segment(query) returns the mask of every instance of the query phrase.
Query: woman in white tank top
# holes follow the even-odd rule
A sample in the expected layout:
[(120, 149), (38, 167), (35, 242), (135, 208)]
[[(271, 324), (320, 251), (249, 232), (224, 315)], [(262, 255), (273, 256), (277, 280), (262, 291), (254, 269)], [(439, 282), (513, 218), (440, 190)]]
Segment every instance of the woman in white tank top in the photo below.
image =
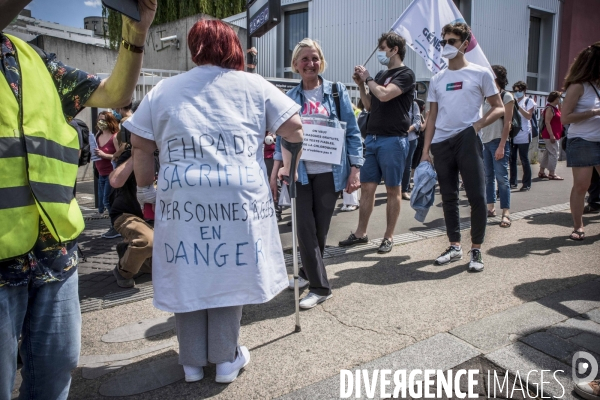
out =
[(572, 168), (573, 174), (573, 185), (570, 200), (574, 229), (569, 238), (575, 240), (583, 240), (585, 236), (582, 216), (584, 208), (584, 198), (591, 181), (594, 167), (600, 172), (600, 42), (596, 42), (582, 51), (572, 64), (565, 80), (566, 97), (562, 109), (562, 115), (561, 120), (563, 124), (569, 124), (567, 151), (567, 166)]

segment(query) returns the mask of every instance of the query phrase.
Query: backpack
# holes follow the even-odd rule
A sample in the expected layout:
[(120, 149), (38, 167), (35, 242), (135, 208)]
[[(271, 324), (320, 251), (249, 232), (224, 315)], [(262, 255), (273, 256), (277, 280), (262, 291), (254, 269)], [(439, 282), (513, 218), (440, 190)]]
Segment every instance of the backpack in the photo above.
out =
[(86, 123), (79, 119), (75, 118), (69, 123), (78, 133), (81, 153), (79, 157), (79, 161), (78, 165), (83, 166), (87, 165), (91, 159), (91, 155), (89, 139), (89, 129)]
[[(540, 130), (538, 126), (538, 122), (536, 114), (536, 110), (534, 110), (532, 114), (531, 123), (531, 137), (534, 138), (538, 137), (539, 135)], [(526, 100), (525, 105), (527, 106), (530, 100), (529, 96)]]
[[(516, 99), (514, 99), (513, 104), (513, 113), (511, 123), (511, 128), (509, 134), (509, 138), (512, 139), (517, 136), (518, 133), (522, 130), (522, 126), (521, 119), (519, 115), (519, 108), (518, 103)], [(504, 95), (506, 92), (502, 90), (501, 96), (503, 102)]]

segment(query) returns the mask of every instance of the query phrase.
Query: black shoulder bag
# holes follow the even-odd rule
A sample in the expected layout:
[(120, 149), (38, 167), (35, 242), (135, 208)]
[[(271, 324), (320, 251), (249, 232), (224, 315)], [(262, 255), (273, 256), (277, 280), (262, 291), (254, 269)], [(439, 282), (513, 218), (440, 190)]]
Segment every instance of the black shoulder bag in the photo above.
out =
[(334, 83), (332, 86), (332, 94), (334, 101), (336, 109), (336, 113), (339, 121), (340, 120), (341, 122), (341, 116), (340, 111), (341, 109), (339, 92), (338, 87), (338, 83)]

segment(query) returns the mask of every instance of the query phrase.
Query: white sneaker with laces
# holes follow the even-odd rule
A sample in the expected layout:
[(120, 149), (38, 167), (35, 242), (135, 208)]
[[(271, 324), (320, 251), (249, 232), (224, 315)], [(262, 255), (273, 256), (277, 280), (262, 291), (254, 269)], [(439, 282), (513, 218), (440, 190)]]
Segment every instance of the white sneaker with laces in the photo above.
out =
[(215, 381), (218, 383), (230, 383), (234, 381), (237, 377), (241, 369), (248, 365), (250, 361), (250, 354), (248, 349), (244, 346), (239, 346), (237, 349), (237, 354), (236, 359), (232, 362), (226, 362), (217, 364), (216, 369), (216, 376)]
[(185, 375), (185, 381), (188, 382), (195, 382), (199, 381), (203, 379), (204, 375), (203, 367), (190, 366), (184, 365), (183, 367)]
[(436, 259), (435, 264), (438, 265), (443, 265), (463, 258), (463, 253), (462, 248), (457, 249), (451, 245)]
[(341, 211), (347, 211), (348, 207), (348, 206), (344, 204), (341, 208), (340, 212)]
[(321, 296), (316, 294), (312, 292), (308, 292), (310, 293), (300, 301), (299, 306), (300, 308), (305, 309), (309, 309), (314, 308), (314, 307), (332, 297), (332, 293), (327, 296)]
[(469, 252), (471, 259), (469, 265), (469, 271), (474, 272), (481, 272), (484, 268), (484, 264), (482, 258), (481, 250), (479, 249), (471, 249)]
[[(308, 286), (309, 285), (309, 281), (299, 276), (298, 279), (299, 290), (300, 289), (302, 289)], [(294, 290), (294, 278), (290, 278), (292, 279), (289, 279), (289, 283), (288, 287), (290, 290)]]

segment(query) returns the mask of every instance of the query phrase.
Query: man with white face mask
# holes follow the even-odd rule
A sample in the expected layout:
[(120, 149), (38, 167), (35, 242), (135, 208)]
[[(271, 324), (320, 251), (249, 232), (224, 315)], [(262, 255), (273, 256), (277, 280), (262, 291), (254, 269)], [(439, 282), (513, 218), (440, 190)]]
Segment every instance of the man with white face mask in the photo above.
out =
[[(478, 272), (483, 270), (481, 247), (485, 235), (487, 212), (483, 158), (483, 146), (478, 134), (482, 128), (489, 125), (504, 115), (504, 108), (494, 81), (494, 77), (491, 70), (468, 62), (464, 56), (469, 46), (470, 28), (464, 23), (454, 23), (443, 26), (441, 43), (444, 48), (441, 55), (449, 60), (448, 68), (435, 75), (431, 80), (428, 95), (430, 106), (430, 113), (425, 133), (425, 142), (421, 161), (431, 162), (429, 150), (433, 153), (442, 199), (445, 222), (450, 245), (436, 260), (437, 266), (462, 259), (459, 206), (459, 172), (462, 177), (465, 189), (471, 209), (471, 231), (472, 247), (470, 253), (469, 271)], [(482, 117), (481, 109), (485, 97), (492, 108)]]
[[(362, 191), (360, 203), (358, 228), (347, 239), (339, 242), (339, 246), (348, 246), (368, 242), (367, 227), (374, 206), (375, 192), (382, 178), (385, 182), (387, 193), (387, 203), (386, 208), (387, 226), (378, 253), (389, 253), (392, 249), (393, 243), (392, 239), (400, 211), (401, 197), (401, 183), (409, 148), (408, 139), (408, 131), (412, 123), (409, 113), (413, 103), (415, 82), (414, 72), (402, 63), (406, 52), (406, 40), (393, 32), (382, 34), (379, 40), (378, 60), (382, 65), (387, 66), (387, 70), (379, 73), (373, 78), (363, 65), (355, 66), (353, 78), (360, 90), (360, 96), (366, 110), (370, 112), (367, 129), (365, 160), (360, 176)], [(365, 91), (368, 85), (369, 94)]]

